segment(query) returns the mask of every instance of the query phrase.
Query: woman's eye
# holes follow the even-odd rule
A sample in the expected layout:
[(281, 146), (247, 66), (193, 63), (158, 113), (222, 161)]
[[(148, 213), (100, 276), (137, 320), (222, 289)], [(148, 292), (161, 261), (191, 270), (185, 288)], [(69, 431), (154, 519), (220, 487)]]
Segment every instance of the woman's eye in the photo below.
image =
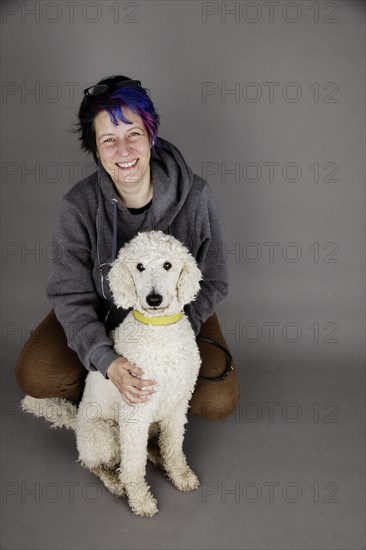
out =
[(103, 143), (106, 143), (114, 140), (114, 138), (110, 138), (106, 139)]
[(138, 263), (136, 267), (137, 267), (137, 269), (141, 272), (143, 272), (145, 269), (142, 263)]
[(172, 266), (173, 265), (169, 262), (165, 262), (163, 266), (163, 267), (165, 270), (169, 270)]
[(140, 136), (141, 134), (138, 132), (133, 132), (130, 134), (130, 138), (132, 135), (132, 137), (136, 136)]

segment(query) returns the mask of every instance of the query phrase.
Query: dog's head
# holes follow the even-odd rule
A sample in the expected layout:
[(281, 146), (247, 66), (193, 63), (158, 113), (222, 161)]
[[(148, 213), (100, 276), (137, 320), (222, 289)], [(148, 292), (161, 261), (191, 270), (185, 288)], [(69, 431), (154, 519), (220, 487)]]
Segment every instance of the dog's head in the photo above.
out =
[(200, 287), (199, 283), (202, 279), (202, 275), (193, 257), (187, 248), (175, 238), (160, 231), (149, 231), (140, 233), (122, 247), (108, 274), (108, 279), (115, 303), (119, 307), (126, 309), (133, 307), (152, 316), (161, 314), (166, 315), (182, 310), (184, 306), (195, 299)]

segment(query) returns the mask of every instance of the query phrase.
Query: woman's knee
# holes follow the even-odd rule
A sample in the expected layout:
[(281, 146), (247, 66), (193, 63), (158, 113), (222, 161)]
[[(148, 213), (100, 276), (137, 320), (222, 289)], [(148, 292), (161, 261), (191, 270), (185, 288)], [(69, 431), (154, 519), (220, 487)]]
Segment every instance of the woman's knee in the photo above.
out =
[[(16, 363), (15, 372), (16, 379), (19, 386), (24, 393), (35, 398), (50, 397), (54, 397), (48, 394), (47, 379), (46, 373), (41, 373), (39, 367), (39, 362), (37, 362), (37, 354), (34, 354), (35, 340), (34, 334), (33, 332), (21, 350)], [(38, 331), (36, 327), (35, 332)]]
[(231, 415), (235, 410), (240, 398), (240, 386), (234, 369), (224, 381), (208, 381), (199, 379), (192, 397), (190, 404), (189, 413), (195, 415), (214, 420), (220, 419)]
[(16, 380), (23, 393), (35, 398), (50, 398), (54, 397), (63, 398), (79, 398), (84, 389), (85, 383), (86, 373), (75, 370), (74, 372), (67, 372), (62, 376), (57, 377), (53, 376), (47, 376), (47, 372), (40, 376), (33, 372), (31, 363), (26, 361), (18, 361), (15, 371)]
[(74, 369), (70, 371), (66, 368), (63, 374), (56, 376), (50, 372), (49, 374), (43, 369), (40, 373), (40, 369), (33, 369), (34, 364), (31, 359), (27, 359), (21, 355), (18, 360), (15, 370), (15, 374), (18, 385), (25, 395), (29, 395), (35, 398), (44, 398), (59, 397), (68, 398), (79, 397), (82, 393), (84, 388), (86, 375), (86, 370)]
[(15, 374), (18, 385), (23, 392), (27, 395), (37, 398), (44, 396), (35, 395), (35, 390), (37, 390), (29, 370), (24, 363), (23, 358), (19, 357), (16, 366), (15, 370)]
[[(190, 404), (189, 413), (212, 419), (218, 419), (226, 417), (234, 412), (238, 403), (240, 396), (240, 388), (235, 367), (231, 358), (232, 369), (226, 377), (222, 380), (206, 380), (202, 378), (198, 379)], [(198, 337), (197, 341), (200, 352), (202, 364), (201, 364), (200, 375), (213, 377), (222, 375), (227, 367), (228, 355), (219, 347), (212, 343), (200, 341)], [(199, 335), (212, 340), (222, 346), (229, 352), (228, 346), (222, 334), (218, 318), (215, 312), (202, 326)]]
[(79, 360), (76, 353), (67, 346), (66, 336), (52, 309), (44, 320), (34, 330), (20, 352), (15, 369), (15, 374), (18, 384), (24, 393), (36, 398), (53, 397), (70, 397), (77, 396), (82, 392), (87, 372)]

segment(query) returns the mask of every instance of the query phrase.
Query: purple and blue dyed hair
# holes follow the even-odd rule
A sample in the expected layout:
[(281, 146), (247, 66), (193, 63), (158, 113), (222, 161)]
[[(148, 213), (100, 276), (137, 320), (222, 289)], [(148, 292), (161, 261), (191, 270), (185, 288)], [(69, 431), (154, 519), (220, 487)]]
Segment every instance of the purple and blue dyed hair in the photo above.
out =
[[(79, 110), (77, 123), (74, 132), (79, 134), (82, 149), (88, 153), (92, 153), (96, 163), (98, 163), (95, 128), (94, 121), (99, 112), (104, 110), (108, 113), (113, 124), (117, 125), (119, 120), (125, 123), (133, 123), (123, 115), (123, 108), (127, 108), (141, 117), (143, 123), (148, 135), (151, 148), (157, 151), (160, 147), (159, 139), (157, 136), (158, 129), (160, 122), (160, 117), (156, 111), (152, 101), (149, 96), (150, 90), (140, 87), (130, 87), (126, 85), (123, 88), (115, 89), (109, 94), (104, 94), (100, 96), (90, 96), (84, 97)], [(119, 75), (103, 79), (97, 84), (115, 84), (122, 81), (131, 80), (127, 77)]]

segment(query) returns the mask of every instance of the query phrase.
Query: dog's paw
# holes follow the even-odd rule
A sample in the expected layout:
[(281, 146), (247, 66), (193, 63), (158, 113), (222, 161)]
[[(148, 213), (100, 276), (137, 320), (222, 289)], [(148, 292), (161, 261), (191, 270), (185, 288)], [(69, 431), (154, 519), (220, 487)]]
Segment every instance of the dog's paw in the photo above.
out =
[(183, 491), (190, 491), (198, 489), (200, 483), (198, 478), (194, 472), (188, 466), (183, 470), (178, 472), (174, 472), (174, 474), (170, 474), (169, 476), (173, 484), (178, 490)]
[(129, 503), (131, 509), (134, 514), (143, 517), (152, 517), (157, 514), (159, 510), (158, 509), (156, 500), (150, 493), (149, 497), (142, 502), (138, 503), (135, 500), (133, 503)]
[(140, 488), (132, 490), (132, 486), (137, 484), (131, 484), (131, 486), (125, 488), (128, 496), (128, 503), (132, 511), (135, 515), (147, 517), (152, 517), (159, 511), (157, 505), (157, 501), (148, 488), (145, 484)]

